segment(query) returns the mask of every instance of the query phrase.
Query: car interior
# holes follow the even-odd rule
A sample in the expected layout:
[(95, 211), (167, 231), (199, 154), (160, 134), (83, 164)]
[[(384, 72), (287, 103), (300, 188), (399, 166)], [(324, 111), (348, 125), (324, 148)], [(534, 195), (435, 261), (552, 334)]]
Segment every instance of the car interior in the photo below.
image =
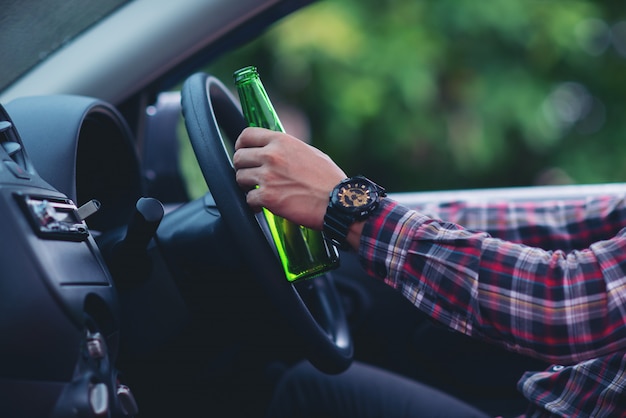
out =
[[(288, 284), (260, 219), (245, 203), (245, 195), (237, 188), (228, 149), (246, 124), (229, 81), (205, 72), (206, 63), (252, 39), (280, 18), (307, 5), (308, 1), (185, 1), (155, 11), (147, 1), (109, 2), (108, 20), (79, 32), (79, 37), (5, 86), (0, 97), (0, 224), (3, 237), (0, 255), (0, 415), (8, 417), (102, 417), (263, 416), (277, 381), (290, 366), (305, 359), (326, 373), (340, 373), (356, 360), (376, 365), (437, 387), (494, 414), (522, 413), (525, 405), (515, 384), (523, 371), (544, 369), (544, 363), (448, 331), (424, 316), (396, 292), (365, 274), (355, 253), (341, 251), (339, 269), (316, 278)], [(575, 198), (582, 195), (623, 190), (622, 184), (597, 187), (576, 186), (391, 194), (406, 205), (455, 199), (510, 199)], [(155, 39), (127, 42), (124, 50), (104, 47), (91, 62), (81, 58), (104, 31), (122, 21), (143, 25), (138, 17), (149, 10), (162, 19), (163, 29)], [(191, 195), (180, 155), (189, 150), (191, 140), (198, 164), (194, 168), (208, 188), (199, 198)], [(76, 62), (49, 81), (45, 77), (68, 60)], [(171, 40), (187, 24), (190, 33)], [(139, 49), (145, 53), (128, 61)]]

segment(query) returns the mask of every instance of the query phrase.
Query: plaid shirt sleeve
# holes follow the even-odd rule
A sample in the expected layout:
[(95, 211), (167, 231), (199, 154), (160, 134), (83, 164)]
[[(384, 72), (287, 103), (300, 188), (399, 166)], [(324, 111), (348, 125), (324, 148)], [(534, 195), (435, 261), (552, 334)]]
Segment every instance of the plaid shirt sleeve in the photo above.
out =
[(434, 319), (460, 332), (503, 345), (513, 351), (561, 364), (571, 364), (626, 349), (626, 230), (626, 204), (624, 197), (606, 196), (577, 201), (473, 204), (459, 202), (442, 205), (427, 205), (410, 210), (389, 199), (383, 201), (377, 215), (370, 218), (364, 228), (359, 252), (362, 264), (370, 274), (383, 280)]

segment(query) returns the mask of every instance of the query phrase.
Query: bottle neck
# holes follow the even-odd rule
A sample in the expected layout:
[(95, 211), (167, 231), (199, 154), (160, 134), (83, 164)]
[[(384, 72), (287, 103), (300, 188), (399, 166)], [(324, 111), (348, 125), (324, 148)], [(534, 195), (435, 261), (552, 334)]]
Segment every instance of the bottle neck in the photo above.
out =
[(254, 67), (247, 67), (237, 71), (234, 75), (236, 86), (244, 116), (249, 126), (265, 128), (271, 130), (284, 132), (284, 129), (273, 106), (261, 81)]

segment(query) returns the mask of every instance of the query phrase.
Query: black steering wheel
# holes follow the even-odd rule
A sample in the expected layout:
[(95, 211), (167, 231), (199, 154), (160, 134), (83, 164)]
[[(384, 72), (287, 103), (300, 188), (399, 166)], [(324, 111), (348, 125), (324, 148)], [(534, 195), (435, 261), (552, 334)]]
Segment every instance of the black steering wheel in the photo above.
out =
[[(300, 284), (292, 284), (287, 280), (273, 245), (263, 231), (265, 218), (255, 215), (248, 205), (244, 194), (237, 184), (230, 153), (219, 128), (233, 141), (247, 125), (243, 116), (237, 100), (219, 80), (205, 73), (196, 73), (185, 81), (182, 91), (182, 109), (188, 134), (205, 180), (227, 227), (232, 233), (243, 255), (281, 314), (285, 317), (304, 343), (309, 361), (320, 370), (329, 373), (343, 372), (351, 363), (353, 356), (353, 343), (342, 304), (330, 276), (324, 275), (301, 282), (306, 286), (313, 287), (314, 301), (305, 303), (297, 288)], [(309, 306), (315, 302), (315, 316)]]

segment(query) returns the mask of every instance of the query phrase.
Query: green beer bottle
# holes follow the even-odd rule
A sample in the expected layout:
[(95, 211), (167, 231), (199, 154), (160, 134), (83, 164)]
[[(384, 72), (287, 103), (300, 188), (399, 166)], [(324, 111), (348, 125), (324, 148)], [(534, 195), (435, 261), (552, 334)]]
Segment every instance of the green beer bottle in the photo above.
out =
[[(321, 232), (300, 226), (273, 214), (268, 210), (264, 208), (263, 213), (268, 224), (274, 244), (288, 280), (293, 281), (317, 276), (337, 267), (339, 263), (339, 256), (336, 248), (324, 239)], [(248, 66), (236, 71), (233, 76), (244, 116), (249, 126), (265, 128), (276, 131), (285, 132), (283, 127), (261, 81), (256, 68), (252, 66)]]

